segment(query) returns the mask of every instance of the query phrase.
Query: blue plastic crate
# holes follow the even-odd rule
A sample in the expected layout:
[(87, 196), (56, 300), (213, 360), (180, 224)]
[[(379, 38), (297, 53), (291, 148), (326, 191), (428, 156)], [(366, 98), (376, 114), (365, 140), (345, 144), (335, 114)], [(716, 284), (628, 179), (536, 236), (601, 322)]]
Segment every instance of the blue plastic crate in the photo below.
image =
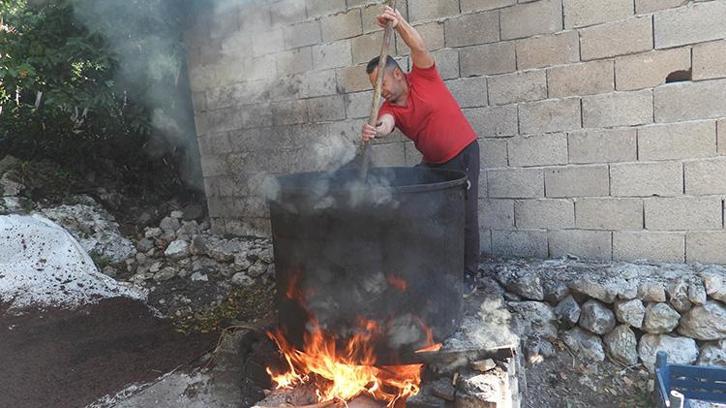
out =
[(689, 400), (695, 400), (720, 403), (726, 403), (726, 368), (705, 366), (680, 365), (667, 363), (667, 353), (658, 351), (656, 361), (656, 400), (659, 408), (690, 408)]

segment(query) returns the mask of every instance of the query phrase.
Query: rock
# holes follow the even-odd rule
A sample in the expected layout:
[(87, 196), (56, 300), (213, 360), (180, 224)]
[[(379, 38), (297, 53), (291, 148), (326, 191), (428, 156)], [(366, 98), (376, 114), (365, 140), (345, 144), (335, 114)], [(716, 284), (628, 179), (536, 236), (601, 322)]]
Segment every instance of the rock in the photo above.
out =
[(585, 277), (585, 278), (576, 280), (570, 283), (570, 289), (574, 291), (599, 300), (606, 303), (611, 303), (617, 298), (617, 291), (612, 288), (601, 283), (590, 277)]
[(183, 213), (184, 212), (177, 210), (170, 212), (170, 216), (171, 218), (180, 219), (183, 217)]
[(469, 378), (465, 378), (459, 382), (455, 407), (460, 408), (470, 408), (495, 406), (499, 405), (502, 395), (501, 389), (503, 380), (493, 373), (484, 373)]
[(166, 233), (174, 234), (179, 229), (181, 225), (178, 219), (170, 217), (164, 217), (160, 223), (160, 229)]
[(667, 353), (669, 363), (680, 364), (691, 364), (697, 360), (699, 351), (695, 341), (691, 338), (666, 335), (650, 334), (646, 334), (641, 337), (638, 349), (639, 356), (645, 367), (653, 373), (657, 351), (663, 351)]
[(147, 228), (145, 231), (145, 238), (156, 238), (161, 236), (163, 232), (160, 228), (156, 227), (151, 227), (153, 228)]
[(143, 238), (136, 243), (136, 247), (138, 251), (143, 252), (147, 252), (154, 247), (154, 245), (153, 241), (147, 238)]
[(596, 361), (602, 361), (605, 359), (605, 355), (602, 342), (599, 336), (586, 331), (578, 327), (576, 327), (562, 334), (562, 339), (567, 346), (576, 354), (581, 355), (589, 360)]
[(270, 264), (274, 262), (273, 253), (273, 252), (272, 248), (267, 248), (267, 249), (260, 252), (258, 256), (260, 260), (267, 264)]
[(648, 305), (645, 312), (645, 316), (643, 326), (644, 330), (649, 333), (656, 334), (669, 333), (677, 327), (681, 315), (666, 303), (658, 303)]
[(0, 177), (0, 193), (2, 193), (2, 196), (8, 197), (12, 197), (19, 196), (26, 187), (22, 184), (12, 180), (10, 176), (10, 171)]
[(115, 278), (117, 274), (117, 270), (113, 266), (107, 265), (109, 266), (104, 267), (102, 271), (104, 275), (106, 275), (113, 278), (114, 276)]
[(635, 328), (641, 329), (645, 315), (645, 308), (642, 302), (638, 298), (624, 302), (617, 302), (614, 307), (616, 317), (619, 322), (625, 323)]
[(544, 281), (543, 285), (544, 299), (549, 302), (553, 304), (557, 303), (561, 301), (569, 295), (569, 289), (566, 284), (558, 280), (553, 279)]
[(532, 337), (543, 337), (548, 338), (557, 336), (557, 329), (555, 325), (556, 319), (551, 307), (545, 303), (533, 301), (524, 301), (520, 302), (507, 302), (515, 314), (515, 320), (513, 323), (515, 329), (518, 333)]
[(542, 284), (539, 275), (536, 273), (525, 271), (519, 271), (522, 273), (518, 273), (511, 276), (505, 285), (508, 290), (526, 299), (533, 300), (544, 300), (544, 294)]
[(435, 396), (443, 399), (449, 401), (454, 401), (456, 391), (450, 380), (447, 378), (441, 378), (431, 383), (431, 393)]
[(700, 340), (718, 340), (726, 337), (726, 307), (721, 303), (714, 301), (709, 301), (704, 305), (696, 306), (688, 312), (681, 318), (678, 330), (680, 334)]
[(14, 169), (20, 165), (21, 161), (13, 156), (9, 155), (5, 155), (1, 161), (0, 159), (0, 176), (9, 170)]
[(614, 360), (629, 366), (637, 364), (638, 362), (637, 341), (634, 333), (627, 324), (623, 324), (614, 329), (603, 338), (608, 355)]
[(266, 273), (268, 266), (268, 265), (263, 262), (259, 261), (254, 264), (247, 269), (247, 273), (251, 278), (256, 278)]
[(666, 301), (666, 297), (665, 290), (662, 284), (657, 282), (645, 281), (647, 282), (642, 282), (638, 289), (638, 297), (647, 302), (654, 302), (661, 303)]
[(252, 264), (247, 258), (245, 254), (239, 253), (234, 256), (234, 261), (235, 269), (239, 271), (245, 271), (250, 268)]
[(205, 212), (203, 207), (199, 204), (189, 204), (182, 209), (183, 214), (182, 219), (186, 221), (197, 220), (203, 217)]
[(154, 273), (160, 271), (162, 264), (161, 262), (154, 262), (149, 268), (149, 272)]
[(511, 301), (518, 302), (523, 300), (522, 297), (516, 294), (509, 292), (505, 292), (503, 295), (504, 299), (508, 301)]
[(726, 302), (726, 273), (722, 267), (711, 267), (701, 272), (701, 275), (704, 281), (706, 292), (709, 297), (722, 302)]
[(189, 255), (189, 245), (186, 241), (182, 240), (175, 240), (169, 244), (164, 253), (164, 255), (173, 259), (181, 259)]
[(613, 312), (600, 302), (595, 300), (589, 300), (582, 305), (579, 323), (580, 326), (594, 333), (602, 335), (610, 331), (615, 327), (616, 321)]
[(680, 280), (669, 285), (667, 291), (667, 295), (670, 303), (676, 311), (680, 313), (684, 313), (688, 311), (692, 306), (692, 304), (688, 298), (688, 285), (686, 281)]
[(199, 255), (206, 254), (207, 250), (208, 250), (204, 236), (198, 235), (192, 238), (190, 246), (190, 253), (194, 255)]
[(209, 237), (206, 241), (206, 249), (205, 253), (212, 258), (220, 262), (228, 263), (233, 261), (236, 254), (241, 252), (242, 247), (239, 241), (235, 240), (227, 240), (214, 237)]
[(234, 274), (231, 279), (231, 283), (236, 286), (247, 287), (251, 286), (254, 284), (254, 280), (243, 272), (239, 272), (239, 273)]
[(705, 304), (707, 300), (707, 296), (705, 288), (702, 282), (691, 282), (688, 286), (688, 300), (693, 304), (697, 305), (701, 305)]
[(697, 364), (701, 365), (717, 366), (726, 367), (726, 339), (723, 339), (718, 342), (707, 343), (703, 345)]
[(205, 281), (205, 282), (209, 280), (207, 275), (199, 272), (193, 272), (191, 276), (191, 280), (196, 282), (197, 281)]
[(526, 341), (525, 348), (525, 353), (527, 357), (527, 361), (531, 364), (536, 364), (544, 361), (544, 357), (550, 357), (556, 354), (556, 351), (553, 345), (547, 340), (540, 338), (530, 338)]
[(178, 229), (178, 234), (181, 234), (186, 235), (190, 237), (198, 235), (200, 232), (199, 227), (196, 221), (183, 221), (181, 226), (179, 230)]
[(484, 359), (486, 360), (481, 360), (475, 361), (470, 363), (470, 368), (473, 370), (481, 372), (486, 372), (491, 370), (496, 367), (496, 363), (491, 359)]
[(554, 313), (557, 318), (565, 327), (570, 328), (576, 325), (579, 320), (581, 313), (580, 307), (573, 297), (570, 295), (564, 299), (560, 302), (557, 305), (554, 309)]
[(175, 269), (171, 267), (165, 267), (159, 271), (154, 274), (153, 275), (153, 279), (156, 281), (160, 282), (169, 280), (173, 278), (177, 275), (177, 273)]

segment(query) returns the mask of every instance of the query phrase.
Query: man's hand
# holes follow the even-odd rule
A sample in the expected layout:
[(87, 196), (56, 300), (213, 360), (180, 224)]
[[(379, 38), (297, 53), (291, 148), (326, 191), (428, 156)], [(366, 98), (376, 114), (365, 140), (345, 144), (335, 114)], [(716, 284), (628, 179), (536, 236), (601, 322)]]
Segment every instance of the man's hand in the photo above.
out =
[(367, 143), (373, 139), (383, 132), (383, 122), (378, 122), (375, 128), (367, 123), (363, 125), (362, 132), (362, 140)]
[(383, 12), (377, 18), (377, 23), (380, 27), (385, 28), (388, 22), (391, 22), (394, 29), (398, 26), (399, 22), (403, 20), (403, 18), (399, 11), (394, 9), (389, 6), (385, 6)]

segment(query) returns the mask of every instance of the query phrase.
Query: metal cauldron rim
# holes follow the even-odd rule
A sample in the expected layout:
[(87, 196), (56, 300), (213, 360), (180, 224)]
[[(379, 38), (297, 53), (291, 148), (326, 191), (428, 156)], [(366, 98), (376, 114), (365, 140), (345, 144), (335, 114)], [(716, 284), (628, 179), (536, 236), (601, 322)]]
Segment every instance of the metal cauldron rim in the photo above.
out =
[[(422, 171), (449, 175), (449, 180), (429, 183), (386, 187), (386, 189), (402, 193), (410, 193), (425, 192), (443, 190), (466, 184), (467, 178), (465, 173), (457, 170), (433, 168), (407, 167), (396, 166), (398, 167), (379, 167), (371, 169), (371, 172), (376, 173), (387, 170), (400, 171)], [(303, 186), (285, 185), (284, 181), (293, 177), (310, 178), (317, 177), (322, 179), (327, 176), (331, 176), (335, 172), (316, 171), (318, 172), (306, 172), (275, 176), (280, 181), (282, 191), (295, 194), (305, 194), (309, 192), (309, 188)], [(334, 188), (329, 189), (332, 193), (345, 191), (343, 188)], [(353, 170), (348, 170), (344, 172), (353, 172)]]

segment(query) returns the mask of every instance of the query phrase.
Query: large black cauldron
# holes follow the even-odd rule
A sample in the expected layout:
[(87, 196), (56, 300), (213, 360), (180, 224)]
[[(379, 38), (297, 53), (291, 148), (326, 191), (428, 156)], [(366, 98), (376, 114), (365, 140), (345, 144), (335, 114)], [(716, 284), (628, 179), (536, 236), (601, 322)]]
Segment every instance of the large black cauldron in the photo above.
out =
[(372, 168), (366, 184), (360, 182), (355, 171), (332, 173), (307, 173), (278, 177), (279, 193), (270, 203), (278, 291), (279, 323), (288, 340), (300, 346), (311, 314), (317, 319), (322, 327), (344, 338), (355, 331), (362, 317), (385, 327), (385, 335), (379, 345), (379, 355), (394, 356), (403, 351), (410, 351), (423, 344), (425, 335), (421, 328), (422, 321), (431, 329), (436, 340), (441, 340), (450, 334), (459, 322), (463, 287), (466, 176), (461, 172), (421, 168)]

